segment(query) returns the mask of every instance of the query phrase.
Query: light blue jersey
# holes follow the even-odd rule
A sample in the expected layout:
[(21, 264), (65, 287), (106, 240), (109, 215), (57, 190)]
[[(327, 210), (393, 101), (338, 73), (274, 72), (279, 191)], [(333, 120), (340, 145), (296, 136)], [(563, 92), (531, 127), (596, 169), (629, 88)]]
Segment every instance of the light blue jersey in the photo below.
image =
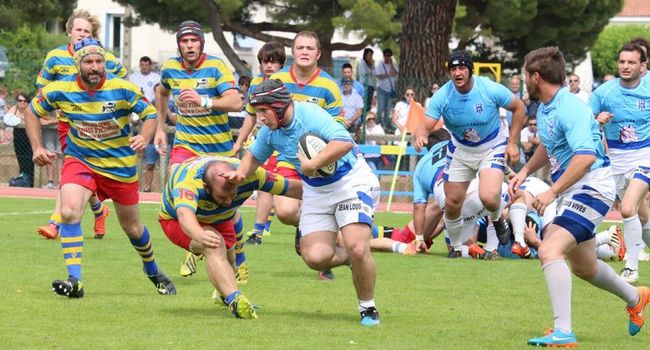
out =
[(430, 195), (432, 195), (435, 183), (441, 178), (447, 162), (446, 159), (446, 150), (448, 142), (447, 140), (433, 145), (427, 154), (422, 157), (417, 164), (413, 177), (414, 200), (413, 201), (414, 204), (426, 204)]
[(488, 148), (498, 141), (503, 141), (499, 137), (502, 126), (499, 111), (500, 107), (506, 108), (510, 105), (514, 97), (511, 91), (502, 85), (483, 77), (473, 76), (473, 86), (469, 93), (463, 94), (457, 91), (453, 81), (449, 81), (435, 93), (429, 104), (426, 115), (435, 120), (443, 118), (446, 128), (451, 132), (454, 144), (472, 147)]
[(538, 127), (540, 138), (547, 151), (551, 168), (551, 177), (554, 182), (563, 174), (574, 155), (587, 154), (596, 155), (596, 160), (592, 165), (590, 171), (596, 169), (608, 166), (609, 160), (604, 151), (601, 134), (598, 125), (589, 108), (575, 95), (570, 93), (567, 87), (562, 87), (549, 102), (540, 104), (537, 114)]
[(612, 119), (604, 125), (604, 133), (609, 149), (628, 150), (635, 150), (650, 147), (650, 79), (641, 79), (638, 85), (633, 88), (625, 88), (620, 83), (620, 78), (616, 78), (605, 83), (593, 92), (589, 100), (589, 105), (594, 115), (604, 112), (613, 113)]
[[(304, 181), (311, 186), (318, 187), (334, 183), (350, 172), (356, 163), (359, 150), (348, 132), (341, 124), (336, 122), (328, 112), (314, 103), (293, 101), (293, 118), (289, 125), (273, 130), (265, 126), (261, 128), (254, 143), (248, 149), (258, 162), (262, 163), (271, 156), (274, 150), (277, 150), (282, 158), (291, 163)], [(337, 171), (331, 177), (316, 177), (312, 178), (304, 176), (300, 170), (300, 163), (297, 157), (298, 145), (301, 136), (308, 132), (314, 132), (328, 142), (333, 140), (349, 142), (354, 144), (354, 148), (337, 161)]]

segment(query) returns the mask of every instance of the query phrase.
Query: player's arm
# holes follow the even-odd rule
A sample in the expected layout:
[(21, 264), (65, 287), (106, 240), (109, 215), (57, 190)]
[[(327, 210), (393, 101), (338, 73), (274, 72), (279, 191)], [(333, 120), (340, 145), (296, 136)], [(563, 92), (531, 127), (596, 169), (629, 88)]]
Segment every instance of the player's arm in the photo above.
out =
[(253, 175), (258, 167), (259, 163), (253, 155), (249, 149), (244, 154), (240, 163), (236, 170), (222, 173), (220, 175), (224, 177), (229, 181), (235, 183), (241, 183), (247, 178)]
[(50, 165), (56, 157), (56, 154), (44, 148), (42, 144), (42, 127), (38, 118), (46, 116), (55, 109), (46, 99), (44, 94), (41, 90), (37, 96), (32, 99), (29, 108), (25, 109), (24, 117), (26, 125), (26, 131), (33, 153), (33, 161), (38, 166)]
[(196, 217), (194, 210), (188, 207), (178, 207), (176, 210), (177, 217), (180, 225), (184, 233), (185, 233), (193, 240), (199, 242), (207, 248), (217, 248), (221, 243), (221, 239), (211, 231), (204, 229), (199, 223)]
[(131, 111), (137, 114), (140, 120), (144, 120), (138, 134), (129, 139), (131, 148), (136, 151), (144, 150), (151, 140), (158, 128), (158, 117), (156, 109), (143, 97), (141, 90), (134, 85), (132, 85), (132, 91), (126, 90), (127, 98), (130, 102), (131, 106)]
[(218, 110), (228, 112), (238, 112), (242, 111), (243, 105), (239, 93), (236, 89), (230, 89), (223, 92), (219, 98), (210, 98), (211, 104), (210, 110)]
[(278, 174), (271, 173), (260, 167), (256, 168), (256, 174), (260, 185), (259, 190), (273, 194), (284, 196), (296, 199), (302, 199), (302, 183), (300, 180), (288, 179)]
[(256, 124), (256, 115), (247, 114), (247, 115), (243, 122), (241, 127), (239, 129), (239, 133), (236, 141), (233, 147), (234, 153), (237, 154), (241, 149), (246, 141), (249, 137)]
[(154, 138), (154, 144), (158, 151), (160, 155), (165, 155), (167, 147), (166, 134), (165, 136), (164, 127), (165, 122), (168, 112), (168, 107), (171, 90), (161, 84), (158, 89), (156, 99), (157, 121), (157, 126)]
[(307, 158), (300, 153), (297, 155), (301, 165), (301, 172), (307, 176), (316, 176), (316, 170), (331, 163), (335, 162), (351, 150), (354, 146), (353, 142), (342, 140), (330, 140), (327, 144), (324, 150), (311, 159)]
[(506, 147), (506, 162), (509, 162), (514, 165), (518, 164), (519, 160), (519, 149), (517, 142), (520, 138), (520, 133), (523, 127), (525, 120), (525, 111), (526, 109), (524, 103), (519, 98), (515, 96), (510, 104), (505, 108), (512, 112), (512, 124), (510, 127), (510, 132), (507, 146)]
[(420, 241), (424, 241), (425, 225), (425, 219), (426, 215), (427, 203), (413, 203), (413, 222), (415, 231), (416, 239)]
[(414, 145), (418, 153), (424, 147), (428, 144), (428, 137), (432, 130), (433, 131), (437, 124), (439, 120), (428, 117), (425, 117), (423, 123), (422, 122), (415, 131), (414, 136), (415, 141)]

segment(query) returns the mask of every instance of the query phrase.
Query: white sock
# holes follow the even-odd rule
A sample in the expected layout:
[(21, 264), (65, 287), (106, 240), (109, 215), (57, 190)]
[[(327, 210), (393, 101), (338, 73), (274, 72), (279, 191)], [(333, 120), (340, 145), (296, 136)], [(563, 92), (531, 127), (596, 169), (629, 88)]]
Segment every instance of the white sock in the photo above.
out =
[(596, 234), (595, 238), (596, 240), (596, 246), (599, 246), (610, 243), (609, 242), (611, 237), (608, 231), (604, 231)]
[(498, 248), (499, 242), (498, 238), (497, 238), (495, 229), (492, 223), (490, 222), (486, 230), (486, 237), (487, 235), (486, 243), (484, 247), (485, 250), (490, 252), (495, 250)]
[(623, 220), (624, 230), (624, 235), (627, 251), (627, 259), (625, 267), (634, 270), (638, 270), (639, 254), (641, 250), (641, 240), (642, 229), (638, 214), (634, 216)]
[(642, 239), (646, 246), (650, 246), (650, 219), (649, 221), (642, 225)]
[(392, 251), (395, 253), (399, 253), (403, 254), (405, 251), (408, 245), (400, 242), (394, 242), (392, 246)]
[(607, 244), (603, 244), (596, 247), (596, 255), (598, 259), (605, 260), (610, 260), (615, 254), (615, 253), (612, 248), (612, 247)]
[(460, 246), (462, 245), (461, 237), (462, 219), (459, 215), (458, 219), (450, 220), (445, 216), (444, 218), (445, 228), (447, 232), (448, 236), (450, 240), (450, 244), (454, 250), (460, 250)]
[(571, 273), (565, 261), (563, 260), (555, 260), (541, 266), (545, 277), (548, 290), (551, 301), (554, 319), (554, 329), (559, 329), (567, 333), (571, 333), (571, 294), (572, 286)]
[(639, 295), (637, 290), (635, 287), (628, 283), (614, 271), (612, 267), (602, 261), (597, 260), (598, 270), (596, 275), (593, 280), (587, 282), (599, 288), (607, 291), (617, 296), (625, 301), (628, 307), (634, 306), (638, 303)]
[(509, 215), (515, 240), (518, 243), (523, 247), (527, 246), (524, 239), (524, 234), (526, 223), (527, 206), (522, 203), (515, 203), (511, 205)]
[(359, 312), (361, 312), (371, 307), (375, 307), (375, 303), (374, 299), (369, 299), (371, 300), (359, 300), (358, 305)]
[(466, 245), (461, 245), (460, 250), (462, 254), (461, 256), (464, 258), (470, 258), (470, 256), (468, 250), (468, 246)]

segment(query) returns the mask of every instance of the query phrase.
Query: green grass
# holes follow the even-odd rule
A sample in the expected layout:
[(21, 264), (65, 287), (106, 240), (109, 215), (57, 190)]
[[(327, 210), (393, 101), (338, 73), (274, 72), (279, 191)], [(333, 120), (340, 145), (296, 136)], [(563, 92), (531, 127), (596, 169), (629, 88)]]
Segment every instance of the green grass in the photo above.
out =
[[(382, 317), (382, 326), (369, 329), (360, 326), (349, 268), (338, 268), (335, 282), (318, 282), (314, 271), (309, 270), (293, 250), (293, 230), (276, 222), (272, 228), (273, 235), (264, 239), (264, 245), (246, 248), (251, 269), (250, 282), (241, 289), (260, 308), (258, 321), (236, 320), (224, 307), (212, 304), (210, 297), (212, 289), (202, 264), (198, 274), (184, 279), (177, 274), (184, 252), (171, 244), (161, 232), (156, 219), (157, 205), (141, 205), (142, 216), (152, 232), (157, 261), (174, 281), (178, 290), (177, 296), (159, 296), (142, 272), (141, 263), (113, 215), (108, 220), (108, 234), (103, 241), (92, 240), (90, 212), (84, 217), (85, 242), (83, 267), (86, 296), (80, 300), (71, 300), (53, 295), (50, 288), (51, 280), (67, 276), (58, 241), (47, 241), (36, 234), (35, 227), (45, 221), (54, 202), (50, 200), (0, 198), (0, 246), (2, 286), (0, 318), (0, 343), (3, 348), (100, 348), (133, 349), (156, 348), (269, 349), (523, 349), (529, 337), (541, 335), (553, 322), (545, 284), (538, 261), (499, 261), (449, 260), (444, 258), (443, 244), (436, 242), (432, 255), (409, 257), (394, 254), (374, 254), (378, 268), (376, 301)], [(650, 342), (650, 328), (633, 338), (627, 334), (627, 315), (622, 301), (574, 277), (573, 325), (582, 349), (644, 349)], [(378, 223), (401, 226), (409, 220), (408, 215), (378, 213)], [(650, 285), (650, 264), (642, 262), (640, 284)], [(245, 228), (251, 228), (253, 210), (244, 207)], [(623, 263), (611, 263), (617, 271)]]

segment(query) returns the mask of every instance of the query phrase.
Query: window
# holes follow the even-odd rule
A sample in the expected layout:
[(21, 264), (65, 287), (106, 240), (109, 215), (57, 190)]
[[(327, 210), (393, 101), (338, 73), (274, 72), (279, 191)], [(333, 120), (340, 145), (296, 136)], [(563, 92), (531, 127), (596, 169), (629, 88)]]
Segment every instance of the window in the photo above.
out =
[(121, 14), (106, 14), (106, 37), (104, 41), (105, 47), (114, 54), (117, 58), (121, 58), (124, 44), (124, 29), (123, 22), (124, 16)]

